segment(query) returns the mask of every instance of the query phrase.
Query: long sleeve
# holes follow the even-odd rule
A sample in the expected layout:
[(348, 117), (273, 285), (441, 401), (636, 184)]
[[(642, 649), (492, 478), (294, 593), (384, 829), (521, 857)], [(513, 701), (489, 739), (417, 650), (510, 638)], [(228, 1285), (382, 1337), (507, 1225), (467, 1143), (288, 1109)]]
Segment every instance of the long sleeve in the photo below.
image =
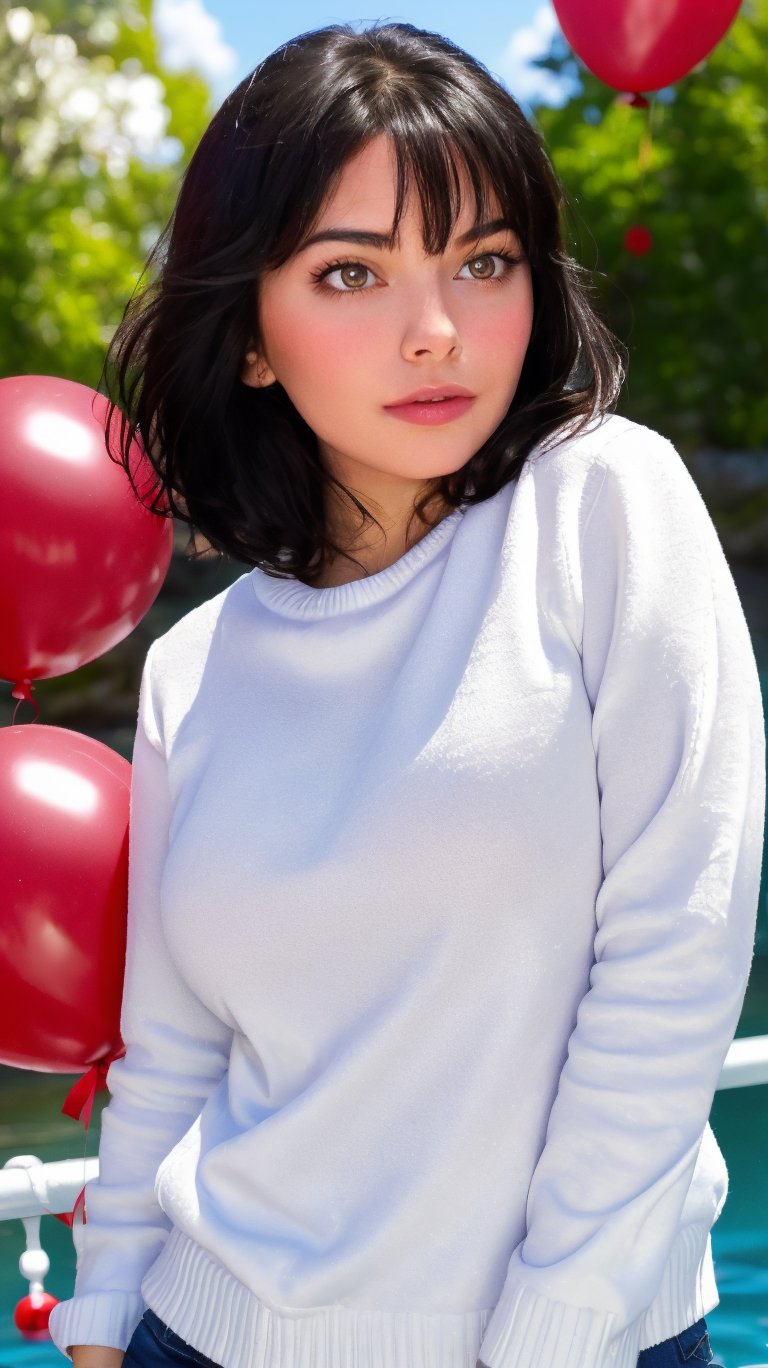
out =
[(111, 1064), (106, 1078), (111, 1100), (102, 1112), (98, 1179), (87, 1183), (86, 1195), (87, 1223), (72, 1226), (78, 1265), (73, 1297), (54, 1306), (48, 1323), (53, 1341), (67, 1355), (72, 1344), (99, 1344), (124, 1350), (144, 1311), (140, 1282), (167, 1240), (171, 1224), (154, 1197), (154, 1183), (159, 1164), (191, 1126), (228, 1063), (232, 1031), (207, 1008), (182, 980), (166, 949), (160, 918), (160, 885), (169, 836), (170, 804), (165, 758), (152, 705), (150, 674), (153, 645), (147, 654), (139, 691), (138, 720), (132, 759), (126, 961), (120, 1023), (126, 1054)]
[(657, 433), (637, 427), (613, 440), (601, 454), (604, 475), (580, 537), (579, 573), (583, 607), (582, 676), (591, 707), (604, 872), (595, 903), (594, 961), (572, 1033), (527, 1200), (525, 1238), (512, 1252), (501, 1295), (485, 1329), (478, 1359), (491, 1368), (616, 1368), (637, 1362), (639, 1321), (659, 1291), (692, 1178), (722, 1066), (738, 1025), (754, 951), (765, 815), (765, 730), (759, 679), (747, 624), (720, 542), (700, 493), (675, 448)]

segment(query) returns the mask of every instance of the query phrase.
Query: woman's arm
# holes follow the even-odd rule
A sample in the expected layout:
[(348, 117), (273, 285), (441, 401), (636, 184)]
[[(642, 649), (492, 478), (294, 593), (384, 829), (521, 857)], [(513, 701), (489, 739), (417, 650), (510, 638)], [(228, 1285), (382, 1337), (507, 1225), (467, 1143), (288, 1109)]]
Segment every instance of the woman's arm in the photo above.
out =
[(605, 1368), (636, 1364), (642, 1317), (659, 1293), (675, 1240), (680, 1263), (697, 1257), (726, 1195), (715, 1185), (696, 1195), (702, 1213), (681, 1254), (680, 1225), (719, 1076), (738, 1023), (753, 957), (765, 813), (765, 732), (759, 679), (747, 624), (719, 539), (699, 492), (674, 447), (656, 433), (633, 424), (598, 453), (605, 472), (583, 531), (574, 588), (583, 592), (583, 677), (591, 708), (605, 875), (596, 897), (594, 955), (589, 989), (579, 1005), (543, 1148), (529, 1188), (526, 1237), (512, 1253), (502, 1294), (487, 1325), (478, 1357), (491, 1368), (558, 1368), (570, 1360)]
[(160, 883), (167, 850), (171, 809), (166, 760), (152, 705), (151, 665), (156, 643), (148, 651), (141, 682), (131, 781), (127, 942), (120, 1028), (127, 1052), (108, 1067), (107, 1078), (110, 1100), (102, 1112), (98, 1178), (86, 1184), (86, 1224), (76, 1221), (71, 1230), (77, 1251), (77, 1273), (73, 1297), (54, 1306), (48, 1323), (51, 1336), (63, 1354), (70, 1345), (78, 1351), (77, 1368), (116, 1368), (145, 1309), (139, 1285), (162, 1249), (170, 1231), (170, 1221), (156, 1201), (154, 1187), (159, 1165), (190, 1127), (228, 1065), (233, 1030), (210, 1012), (182, 979), (167, 949), (160, 918)]
[(73, 1368), (120, 1368), (125, 1352), (111, 1347), (92, 1345), (73, 1345), (68, 1347), (73, 1361)]

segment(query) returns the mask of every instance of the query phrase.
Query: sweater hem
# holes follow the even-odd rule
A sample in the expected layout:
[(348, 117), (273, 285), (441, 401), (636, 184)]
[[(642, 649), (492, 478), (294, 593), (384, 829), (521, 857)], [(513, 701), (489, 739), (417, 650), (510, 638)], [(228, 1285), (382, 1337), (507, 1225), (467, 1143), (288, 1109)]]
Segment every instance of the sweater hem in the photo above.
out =
[(361, 1309), (337, 1304), (316, 1308), (274, 1308), (262, 1301), (206, 1250), (174, 1226), (157, 1260), (145, 1275), (140, 1288), (146, 1304), (189, 1344), (223, 1368), (476, 1368), (478, 1348), (492, 1308), (452, 1313), (430, 1313), (401, 1309)]
[(657, 1296), (644, 1313), (622, 1331), (615, 1330), (616, 1315), (573, 1306), (544, 1297), (528, 1285), (507, 1283), (495, 1308), (453, 1313), (427, 1313), (409, 1310), (361, 1309), (339, 1305), (310, 1308), (274, 1307), (261, 1300), (205, 1249), (175, 1226), (140, 1287), (146, 1303), (186, 1342), (224, 1368), (391, 1368), (474, 1368), (479, 1361), (491, 1368), (571, 1368), (635, 1368), (640, 1351), (682, 1332), (719, 1304), (709, 1226), (684, 1226), (672, 1247)]

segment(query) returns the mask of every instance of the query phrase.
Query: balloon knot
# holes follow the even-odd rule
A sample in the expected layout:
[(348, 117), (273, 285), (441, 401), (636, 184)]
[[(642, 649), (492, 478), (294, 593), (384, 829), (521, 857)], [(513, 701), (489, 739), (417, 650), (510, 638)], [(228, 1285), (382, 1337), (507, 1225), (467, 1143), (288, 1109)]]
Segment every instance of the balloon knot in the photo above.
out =
[(100, 1090), (107, 1090), (107, 1073), (112, 1062), (124, 1056), (125, 1046), (122, 1040), (119, 1047), (109, 1051), (101, 1058), (90, 1065), (86, 1071), (81, 1075), (69, 1091), (61, 1109), (63, 1113), (83, 1122), (86, 1131), (90, 1122), (91, 1110), (95, 1093)]
[(12, 720), (15, 725), (16, 714), (22, 701), (27, 701), (31, 703), (35, 710), (35, 721), (39, 716), (39, 706), (32, 692), (34, 686), (30, 680), (26, 677), (20, 681), (16, 681), (12, 690), (12, 696), (18, 700), (14, 711)]

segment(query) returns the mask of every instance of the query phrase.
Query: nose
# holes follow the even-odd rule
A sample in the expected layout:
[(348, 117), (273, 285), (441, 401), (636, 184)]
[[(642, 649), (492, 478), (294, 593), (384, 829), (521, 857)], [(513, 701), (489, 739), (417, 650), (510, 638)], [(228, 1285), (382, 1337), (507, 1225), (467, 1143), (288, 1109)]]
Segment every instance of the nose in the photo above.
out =
[(401, 349), (402, 355), (406, 360), (427, 353), (436, 357), (442, 357), (454, 351), (458, 354), (461, 350), (460, 334), (455, 320), (447, 306), (443, 293), (437, 283), (415, 286), (407, 292)]

